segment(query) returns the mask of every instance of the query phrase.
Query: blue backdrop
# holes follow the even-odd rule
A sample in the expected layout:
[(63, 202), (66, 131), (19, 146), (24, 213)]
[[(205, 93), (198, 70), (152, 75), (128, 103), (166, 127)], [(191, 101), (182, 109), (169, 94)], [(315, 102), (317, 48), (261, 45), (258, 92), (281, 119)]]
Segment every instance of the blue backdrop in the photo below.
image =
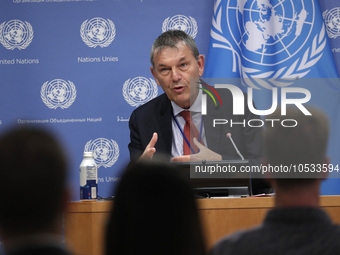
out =
[[(149, 70), (149, 55), (151, 46), (155, 38), (165, 30), (173, 28), (183, 29), (194, 37), (202, 54), (207, 55), (210, 38), (210, 32), (214, 10), (214, 1), (210, 0), (26, 0), (1, 0), (0, 8), (0, 131), (15, 125), (33, 123), (39, 126), (51, 128), (60, 138), (68, 153), (71, 167), (70, 182), (73, 192), (73, 200), (79, 199), (79, 167), (84, 149), (95, 151), (95, 159), (98, 165), (99, 187), (98, 195), (105, 197), (110, 195), (118, 180), (122, 169), (130, 161), (127, 147), (129, 140), (128, 118), (135, 108), (163, 92), (156, 84)], [(334, 22), (328, 28), (332, 51), (339, 69), (340, 65), (340, 25)], [(325, 17), (329, 20), (339, 17), (340, 4), (335, 1), (324, 0), (320, 5)], [(338, 180), (334, 179), (323, 188), (323, 194), (340, 194)]]

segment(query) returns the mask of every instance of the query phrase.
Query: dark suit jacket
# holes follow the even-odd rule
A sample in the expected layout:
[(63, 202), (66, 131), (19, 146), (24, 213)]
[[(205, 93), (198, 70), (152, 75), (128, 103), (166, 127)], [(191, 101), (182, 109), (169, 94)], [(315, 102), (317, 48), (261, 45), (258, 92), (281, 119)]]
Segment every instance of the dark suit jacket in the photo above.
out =
[[(204, 125), (208, 148), (222, 155), (224, 160), (231, 159), (240, 159), (231, 142), (225, 135), (230, 132), (235, 143), (243, 157), (249, 160), (249, 165), (260, 165), (262, 154), (262, 137), (261, 139), (262, 128), (256, 128), (248, 126), (248, 121), (252, 119), (260, 119), (260, 117), (250, 112), (246, 104), (247, 100), (245, 100), (245, 111), (244, 115), (233, 116), (233, 98), (231, 92), (226, 89), (219, 89), (218, 92), (222, 101), (222, 105), (215, 106), (211, 98), (207, 97), (207, 114), (203, 118)], [(131, 160), (135, 160), (142, 154), (149, 142), (154, 132), (158, 132), (158, 140), (155, 146), (156, 150), (154, 157), (160, 156), (162, 159), (166, 158), (170, 160), (171, 156), (172, 136), (172, 106), (166, 94), (163, 94), (134, 110), (130, 118), (129, 124), (131, 141), (129, 147)], [(253, 194), (267, 193), (271, 191), (270, 186), (260, 175), (252, 179), (252, 190)], [(218, 125), (213, 129), (213, 119), (224, 119), (229, 122), (225, 125)], [(252, 122), (253, 127), (257, 122)], [(252, 173), (252, 177), (256, 176)]]
[[(223, 159), (240, 159), (235, 150), (231, 142), (225, 135), (230, 132), (235, 143), (244, 158), (250, 160), (251, 164), (259, 164), (261, 159), (261, 128), (248, 127), (248, 120), (261, 118), (251, 113), (245, 105), (245, 115), (234, 116), (232, 110), (233, 100), (231, 92), (226, 89), (220, 89), (218, 92), (222, 100), (222, 105), (215, 106), (212, 100), (208, 96), (207, 101), (208, 114), (203, 117), (203, 119), (208, 148), (222, 155)], [(137, 159), (143, 152), (150, 140), (154, 132), (158, 132), (158, 140), (155, 146), (156, 150), (156, 156), (161, 154), (171, 158), (172, 134), (172, 106), (166, 94), (163, 94), (134, 110), (130, 118), (129, 124), (130, 130), (130, 137), (131, 141), (129, 145), (130, 155), (131, 159)], [(225, 125), (217, 125), (214, 129), (213, 124), (213, 119), (224, 119), (229, 122)]]

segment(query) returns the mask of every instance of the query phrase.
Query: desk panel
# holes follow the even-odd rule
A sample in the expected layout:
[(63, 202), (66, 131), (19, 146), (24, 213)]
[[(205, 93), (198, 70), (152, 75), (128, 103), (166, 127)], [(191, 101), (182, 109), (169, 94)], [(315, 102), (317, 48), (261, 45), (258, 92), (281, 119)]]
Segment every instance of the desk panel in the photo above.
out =
[[(198, 199), (197, 201), (207, 246), (209, 248), (218, 240), (222, 237), (238, 230), (245, 229), (255, 226), (261, 223), (267, 212), (274, 204), (274, 197), (248, 197), (246, 198), (230, 198), (208, 199)], [(104, 231), (107, 219), (113, 202), (107, 201), (88, 201), (84, 202), (78, 201), (76, 202), (70, 202), (65, 217), (65, 237), (66, 243), (76, 254), (87, 255), (103, 255), (104, 249)], [(321, 196), (320, 201), (321, 207), (327, 211), (334, 222), (340, 224), (340, 196)]]

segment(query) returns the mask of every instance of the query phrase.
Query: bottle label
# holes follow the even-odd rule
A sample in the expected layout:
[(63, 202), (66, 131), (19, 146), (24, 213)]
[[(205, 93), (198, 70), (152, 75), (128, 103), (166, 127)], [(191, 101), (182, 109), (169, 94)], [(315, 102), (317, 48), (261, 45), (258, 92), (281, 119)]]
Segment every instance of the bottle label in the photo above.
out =
[(95, 166), (86, 166), (87, 180), (97, 180), (97, 167)]
[(91, 197), (92, 199), (96, 199), (97, 197), (97, 187), (95, 186), (96, 187), (91, 187)]
[(80, 187), (80, 199), (97, 199), (98, 188), (98, 184), (93, 180), (88, 180), (86, 183), (86, 185)]

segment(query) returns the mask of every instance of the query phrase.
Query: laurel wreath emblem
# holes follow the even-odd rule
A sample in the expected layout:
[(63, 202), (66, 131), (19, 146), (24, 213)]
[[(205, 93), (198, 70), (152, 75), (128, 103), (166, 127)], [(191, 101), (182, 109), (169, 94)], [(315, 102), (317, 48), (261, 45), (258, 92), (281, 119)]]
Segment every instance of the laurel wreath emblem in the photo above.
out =
[[(333, 38), (334, 39), (340, 36), (340, 24), (338, 23), (340, 19), (340, 7), (337, 7), (330, 10), (325, 10), (323, 13), (323, 17), (325, 21), (326, 25), (327, 31), (329, 38)], [(332, 20), (336, 20), (337, 23), (334, 27), (334, 23), (332, 23)]]
[(105, 38), (105, 42), (101, 43), (94, 43), (90, 40), (89, 40), (87, 35), (85, 34), (86, 28), (86, 27), (89, 23), (88, 19), (84, 21), (81, 26), (80, 31), (80, 35), (83, 41), (86, 45), (90, 47), (95, 48), (98, 46), (99, 46), (102, 48), (107, 47), (111, 44), (114, 39), (116, 35), (116, 29), (114, 24), (110, 19), (106, 19), (108, 20), (104, 20), (109, 23), (108, 24), (110, 28), (111, 32), (109, 36), (110, 37)]
[(95, 142), (98, 140), (102, 141), (103, 139), (107, 144), (108, 142), (113, 149), (113, 152), (114, 150), (113, 156), (109, 161), (105, 163), (95, 157), (94, 158), (95, 161), (98, 167), (104, 166), (106, 168), (110, 167), (114, 165), (118, 159), (120, 151), (119, 152), (119, 148), (117, 142), (111, 139), (112, 140), (110, 140), (103, 138), (99, 138), (94, 141), (91, 140), (86, 143), (84, 151), (92, 151), (95, 156), (95, 152), (94, 154), (96, 147), (97, 147)]
[(30, 23), (26, 21), (24, 23), (28, 33), (28, 37), (26, 38), (24, 43), (20, 45), (14, 45), (10, 43), (8, 43), (6, 39), (4, 37), (3, 32), (6, 25), (8, 25), (9, 22), (3, 22), (0, 26), (0, 42), (5, 48), (9, 50), (13, 50), (16, 48), (18, 48), (20, 50), (25, 49), (29, 46), (33, 39), (34, 35), (33, 29)]
[(123, 92), (123, 96), (127, 103), (134, 107), (135, 106), (137, 107), (145, 103), (154, 98), (158, 95), (158, 90), (156, 82), (152, 79), (149, 79), (149, 80), (143, 77), (136, 77), (135, 79), (141, 78), (145, 79), (149, 81), (151, 86), (150, 87), (150, 91), (152, 88), (151, 95), (146, 98), (146, 100), (141, 101), (137, 102), (131, 99), (130, 94), (129, 96), (128, 89), (130, 88), (131, 82), (133, 79), (129, 79), (124, 83), (122, 91)]
[(76, 96), (76, 89), (74, 84), (70, 81), (68, 81), (68, 84), (66, 81), (62, 81), (68, 86), (71, 91), (71, 97), (69, 98), (68, 99), (66, 103), (60, 104), (56, 104), (52, 102), (49, 100), (48, 99), (46, 95), (46, 90), (48, 87), (53, 81), (52, 80), (50, 84), (48, 81), (44, 83), (41, 89), (41, 97), (44, 104), (51, 109), (56, 109), (59, 107), (62, 109), (64, 109), (68, 108), (72, 105), (75, 100)]
[(214, 43), (212, 47), (216, 47), (232, 51), (233, 59), (233, 71), (235, 73), (238, 65), (238, 70), (242, 78), (242, 82), (252, 88), (259, 89), (259, 86), (269, 89), (276, 87), (284, 87), (292, 84), (292, 80), (304, 77), (309, 73), (312, 66), (316, 64), (323, 55), (323, 51), (326, 45), (326, 32), (325, 27), (323, 24), (320, 31), (313, 39), (312, 45), (305, 51), (302, 57), (297, 59), (292, 65), (283, 67), (276, 71), (263, 72), (262, 70), (254, 68), (250, 68), (243, 65), (239, 53), (232, 46), (232, 45), (223, 34), (221, 25), (222, 13), (222, 5), (221, 0), (218, 0), (214, 12), (212, 25), (217, 32), (211, 30), (211, 36), (220, 43)]
[[(191, 26), (193, 29), (189, 31), (183, 31), (185, 32), (191, 36), (193, 38), (195, 38), (197, 34), (198, 30), (198, 28), (197, 23), (195, 19), (189, 16), (189, 17), (182, 16), (186, 19), (189, 20), (190, 20)], [(171, 26), (169, 26), (169, 24), (172, 20), (172, 22), (176, 22), (174, 18), (178, 17), (183, 15), (176, 15), (176, 16), (169, 18), (171, 17), (166, 18), (163, 23), (162, 27), (162, 31), (164, 32), (168, 30), (172, 30), (175, 29)]]

